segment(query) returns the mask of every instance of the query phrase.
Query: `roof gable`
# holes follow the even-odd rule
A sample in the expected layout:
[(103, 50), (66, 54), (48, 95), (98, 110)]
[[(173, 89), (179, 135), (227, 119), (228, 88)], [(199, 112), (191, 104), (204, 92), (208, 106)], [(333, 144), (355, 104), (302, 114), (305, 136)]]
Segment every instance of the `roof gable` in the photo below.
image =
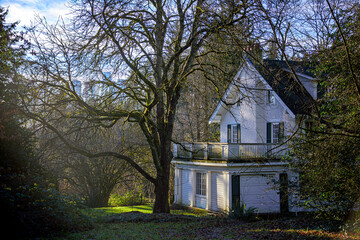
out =
[[(296, 81), (286, 62), (278, 60), (270, 60), (264, 59), (262, 65), (255, 65), (255, 67), (264, 79), (271, 87), (291, 111), (295, 114), (306, 114), (310, 112), (312, 108), (314, 100), (301, 83)], [(311, 71), (311, 69), (308, 64), (301, 62), (289, 61), (289, 65), (293, 68), (297, 75), (300, 75), (309, 79), (313, 79), (314, 75)]]
[[(261, 65), (254, 65), (250, 59), (246, 59), (246, 62), (242, 65), (219, 104), (211, 116), (209, 123), (216, 122), (218, 113), (226, 109), (225, 103), (224, 103), (235, 82), (246, 69), (251, 70), (260, 75), (260, 79), (265, 81), (268, 86), (273, 90), (280, 99), (282, 104), (295, 115), (298, 114), (307, 114), (312, 108), (314, 100), (304, 87), (297, 81), (293, 77), (293, 75), (285, 61), (264, 59)], [(308, 79), (313, 80), (314, 76), (309, 65), (302, 62), (289, 61), (290, 66), (293, 68), (297, 75)]]

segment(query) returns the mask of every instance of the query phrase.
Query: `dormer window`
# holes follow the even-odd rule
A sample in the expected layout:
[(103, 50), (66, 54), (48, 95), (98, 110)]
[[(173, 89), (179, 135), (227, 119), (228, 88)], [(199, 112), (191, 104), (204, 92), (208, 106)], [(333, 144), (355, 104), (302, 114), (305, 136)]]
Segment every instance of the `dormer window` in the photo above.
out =
[(277, 144), (279, 143), (283, 140), (284, 134), (284, 122), (268, 122), (267, 125), (267, 133), (266, 131), (267, 139), (267, 143), (273, 143)]
[(241, 131), (240, 124), (229, 124), (228, 127), (228, 132), (227, 137), (228, 143), (240, 143), (241, 141)]
[(270, 105), (274, 105), (275, 103), (275, 99), (274, 92), (270, 90), (267, 90), (266, 93), (266, 104)]
[(239, 94), (238, 98), (237, 96), (236, 106), (239, 107), (240, 107), (240, 105), (242, 98), (241, 100), (241, 95)]

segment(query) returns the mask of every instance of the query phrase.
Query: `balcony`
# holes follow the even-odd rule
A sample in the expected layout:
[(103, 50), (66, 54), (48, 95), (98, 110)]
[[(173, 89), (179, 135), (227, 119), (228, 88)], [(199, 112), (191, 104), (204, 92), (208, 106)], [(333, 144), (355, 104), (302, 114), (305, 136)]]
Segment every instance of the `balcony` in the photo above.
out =
[(195, 143), (180, 143), (174, 144), (173, 149), (174, 159), (185, 159), (204, 160), (227, 161), (233, 161), (271, 159), (278, 159), (284, 155), (286, 149), (285, 145), (274, 144), (258, 143), (229, 143), (216, 143), (199, 142)]

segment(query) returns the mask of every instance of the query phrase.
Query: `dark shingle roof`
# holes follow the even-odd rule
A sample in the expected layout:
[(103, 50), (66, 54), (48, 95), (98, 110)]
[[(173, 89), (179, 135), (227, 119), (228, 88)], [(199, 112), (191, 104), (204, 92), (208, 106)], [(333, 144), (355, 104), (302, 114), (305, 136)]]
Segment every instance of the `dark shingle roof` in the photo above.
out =
[[(270, 60), (266, 59), (262, 61), (262, 64), (255, 65), (255, 67), (265, 80), (272, 88), (282, 100), (290, 109), (294, 114), (308, 114), (313, 108), (314, 100), (309, 93), (293, 76), (288, 65), (285, 61), (275, 60)], [(311, 70), (312, 70), (309, 64), (303, 62), (289, 61), (289, 65), (293, 68), (295, 72), (306, 75), (310, 77), (314, 77), (314, 75)]]

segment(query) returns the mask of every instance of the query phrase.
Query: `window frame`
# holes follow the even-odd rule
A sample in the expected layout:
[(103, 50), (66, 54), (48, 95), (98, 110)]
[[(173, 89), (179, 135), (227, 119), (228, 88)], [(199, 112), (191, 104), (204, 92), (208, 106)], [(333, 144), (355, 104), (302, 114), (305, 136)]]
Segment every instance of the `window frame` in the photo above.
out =
[(238, 138), (238, 129), (237, 125), (231, 125), (231, 143), (238, 143), (239, 139)]
[(271, 90), (266, 90), (266, 104), (269, 105), (275, 105), (276, 102), (274, 92)]
[(280, 124), (279, 122), (275, 122), (277, 123), (272, 123), (272, 133), (271, 131), (272, 137), (272, 143), (277, 144), (280, 142), (281, 135)]
[(207, 192), (207, 173), (203, 172), (196, 172), (196, 195), (201, 196), (206, 196)]
[(227, 127), (227, 132), (228, 130), (227, 137), (227, 142), (230, 143), (241, 143), (241, 125), (239, 124), (228, 124)]
[[(278, 144), (282, 142), (284, 137), (285, 128), (284, 127), (284, 122), (267, 122), (266, 133), (267, 143)], [(274, 128), (274, 126), (277, 126), (277, 128)], [(269, 128), (270, 125), (270, 130)], [(269, 135), (270, 132), (270, 137)], [(276, 130), (278, 131), (275, 131)]]

